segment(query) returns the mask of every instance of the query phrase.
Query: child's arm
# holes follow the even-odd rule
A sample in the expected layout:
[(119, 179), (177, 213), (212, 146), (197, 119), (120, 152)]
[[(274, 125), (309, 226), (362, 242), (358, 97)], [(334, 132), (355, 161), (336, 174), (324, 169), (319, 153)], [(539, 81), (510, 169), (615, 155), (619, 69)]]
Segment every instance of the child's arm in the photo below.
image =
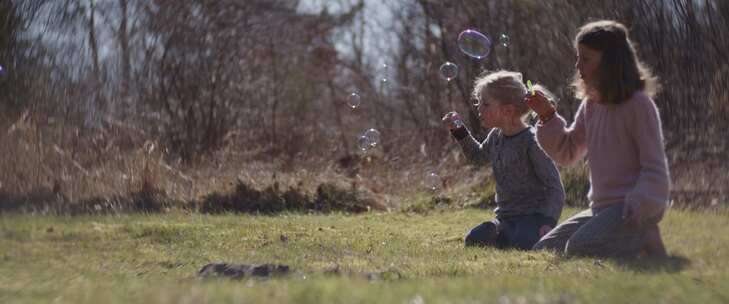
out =
[(541, 213), (546, 216), (554, 219), (554, 224), (559, 219), (562, 211), (565, 198), (565, 195), (559, 172), (553, 162), (539, 146), (535, 141), (529, 145), (528, 152), (528, 156), (537, 177), (543, 184), (546, 189), (546, 193), (545, 204), (542, 208)]
[(485, 140), (481, 144), (476, 140), (465, 127), (455, 131), (453, 131), (453, 135), (458, 141), (466, 158), (472, 163), (476, 165), (487, 165), (490, 161), (490, 153), (489, 144), (494, 136), (495, 134), (495, 129), (492, 129)]
[(587, 150), (585, 118), (586, 108), (586, 103), (584, 100), (579, 109), (572, 125), (568, 128), (565, 120), (559, 115), (555, 113), (548, 121), (538, 124), (537, 129), (537, 138), (539, 143), (547, 154), (559, 165), (568, 166), (573, 164), (585, 156)]
[(630, 118), (629, 127), (632, 132), (632, 138), (638, 149), (640, 168), (640, 173), (634, 189), (626, 195), (624, 217), (630, 221), (638, 221), (642, 219), (658, 216), (665, 208), (669, 198), (670, 186), (670, 180), (664, 145), (660, 119), (657, 108), (652, 100), (645, 95), (633, 103), (634, 107), (631, 112), (634, 116)]
[(489, 145), (492, 141), (495, 130), (491, 130), (486, 139), (480, 144), (470, 133), (470, 132), (462, 121), (457, 112), (448, 112), (442, 119), (446, 126), (450, 131), (454, 138), (458, 141), (462, 148), (464, 154), (469, 161), (477, 165), (484, 165), (490, 162), (490, 149)]

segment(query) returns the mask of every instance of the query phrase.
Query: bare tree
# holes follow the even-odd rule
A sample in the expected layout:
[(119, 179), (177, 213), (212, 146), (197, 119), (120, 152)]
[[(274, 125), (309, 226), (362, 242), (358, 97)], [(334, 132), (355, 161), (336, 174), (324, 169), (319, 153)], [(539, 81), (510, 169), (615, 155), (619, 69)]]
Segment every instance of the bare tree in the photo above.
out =
[(129, 32), (129, 4), (128, 0), (118, 0), (120, 11), (120, 24), (118, 30), (118, 37), (120, 48), (120, 53), (122, 69), (122, 94), (127, 95), (130, 88), (131, 76), (131, 56)]

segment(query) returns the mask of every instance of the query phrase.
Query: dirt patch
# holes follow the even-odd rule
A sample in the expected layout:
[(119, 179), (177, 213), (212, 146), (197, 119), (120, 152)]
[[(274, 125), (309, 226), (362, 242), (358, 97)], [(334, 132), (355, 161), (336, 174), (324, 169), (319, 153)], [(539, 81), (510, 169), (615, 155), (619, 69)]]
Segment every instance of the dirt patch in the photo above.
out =
[(286, 265), (272, 264), (252, 265), (220, 263), (211, 263), (202, 267), (198, 272), (198, 276), (205, 279), (212, 278), (221, 278), (242, 279), (248, 277), (255, 277), (262, 278), (283, 276), (288, 274), (291, 272), (290, 267)]
[(227, 193), (215, 193), (205, 196), (198, 204), (198, 211), (205, 213), (218, 213), (229, 212), (275, 214), (286, 211), (307, 212), (320, 212), (325, 213), (337, 211), (356, 213), (371, 211), (385, 210), (384, 206), (371, 197), (366, 191), (339, 186), (332, 183), (323, 183), (317, 187), (316, 192), (312, 195), (303, 190), (296, 187), (281, 189), (276, 183), (261, 190), (256, 189), (249, 184), (239, 181), (233, 190)]

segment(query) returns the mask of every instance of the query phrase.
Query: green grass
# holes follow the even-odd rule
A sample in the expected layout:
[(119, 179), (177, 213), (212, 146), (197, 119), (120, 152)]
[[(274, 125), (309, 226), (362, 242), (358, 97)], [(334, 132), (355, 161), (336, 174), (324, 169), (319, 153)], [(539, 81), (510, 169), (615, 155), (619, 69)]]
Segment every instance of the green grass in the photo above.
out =
[[(274, 216), (183, 214), (61, 217), (57, 216), (0, 215), (0, 303), (208, 303), (212, 302), (251, 303), (293, 302), (302, 303), (582, 303), (725, 303), (729, 301), (729, 289), (723, 287), (729, 279), (729, 217), (724, 213), (702, 213), (671, 210), (661, 224), (672, 260), (623, 262), (588, 259), (562, 259), (550, 253), (506, 251), (463, 247), (460, 237), (471, 227), (492, 216), (491, 212), (471, 209), (456, 211), (435, 211), (422, 215), (399, 213), (369, 213), (361, 215), (319, 215), (289, 214)], [(195, 274), (204, 264), (218, 261), (237, 263), (279, 263), (291, 266), (295, 273), (283, 278), (230, 280), (223, 279), (199, 280)], [(336, 265), (342, 271), (335, 275), (324, 273)], [(368, 280), (367, 274), (379, 274), (380, 280)], [(565, 210), (566, 217), (577, 210)], [(288, 236), (288, 241), (281, 241), (281, 234)]]

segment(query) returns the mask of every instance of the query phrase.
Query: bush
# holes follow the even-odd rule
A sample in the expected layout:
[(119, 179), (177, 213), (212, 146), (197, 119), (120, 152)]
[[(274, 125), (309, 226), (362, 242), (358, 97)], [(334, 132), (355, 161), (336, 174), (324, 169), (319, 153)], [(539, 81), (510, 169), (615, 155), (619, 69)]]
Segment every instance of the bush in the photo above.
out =
[(585, 208), (589, 206), (589, 202), (587, 196), (590, 188), (589, 175), (589, 171), (587, 163), (583, 162), (579, 164), (571, 167), (562, 168), (560, 172), (565, 192), (565, 205), (573, 207)]

